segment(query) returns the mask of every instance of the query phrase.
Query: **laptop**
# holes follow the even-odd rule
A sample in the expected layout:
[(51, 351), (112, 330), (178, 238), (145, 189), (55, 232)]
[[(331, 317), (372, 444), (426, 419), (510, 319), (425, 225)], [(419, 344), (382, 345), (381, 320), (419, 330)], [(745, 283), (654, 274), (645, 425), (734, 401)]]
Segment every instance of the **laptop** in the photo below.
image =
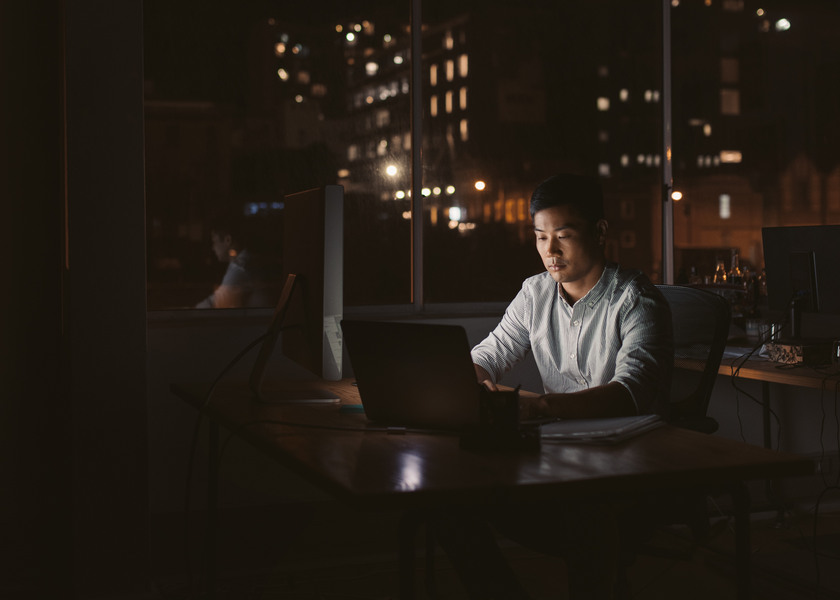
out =
[(422, 323), (352, 320), (344, 319), (341, 323), (344, 340), (365, 413), (369, 420), (388, 426), (408, 427), (459, 431), (474, 428), (479, 425), (480, 386), (477, 382), (465, 330), (461, 326)]

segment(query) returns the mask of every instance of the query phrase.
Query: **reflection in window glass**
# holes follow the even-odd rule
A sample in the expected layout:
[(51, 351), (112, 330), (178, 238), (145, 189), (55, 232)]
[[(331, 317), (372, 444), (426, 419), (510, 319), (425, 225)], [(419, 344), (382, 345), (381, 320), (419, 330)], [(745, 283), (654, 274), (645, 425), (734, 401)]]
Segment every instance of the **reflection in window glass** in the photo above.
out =
[[(347, 11), (284, 4), (282, 14), (211, 0), (200, 13), (160, 0), (145, 0), (146, 140), (149, 308), (191, 307), (209, 296), (230, 267), (229, 254), (214, 252), (213, 217), (235, 214), (258, 272), (260, 290), (268, 299), (279, 281), (283, 194), (330, 183), (345, 186), (347, 305), (408, 303), (411, 264), (410, 182), (411, 161), (409, 1), (368, 0)], [(422, 57), (422, 136), (423, 234), (424, 303), (511, 299), (527, 275), (542, 268), (534, 249), (527, 201), (536, 183), (562, 170), (601, 176), (614, 258), (662, 282), (660, 204), (663, 158), (662, 2), (645, 5), (618, 0), (575, 2), (520, 1), (514, 11), (503, 1), (423, 0)], [(840, 126), (834, 115), (840, 100), (837, 72), (840, 50), (834, 39), (840, 4), (811, 0), (778, 0), (760, 16), (739, 0), (719, 2), (671, 2), (673, 179), (685, 196), (674, 210), (675, 267), (710, 275), (717, 261), (737, 251), (743, 264), (760, 271), (762, 225), (840, 223)], [(726, 193), (738, 210), (722, 220), (720, 197)], [(627, 201), (635, 207), (631, 220), (619, 207)]]

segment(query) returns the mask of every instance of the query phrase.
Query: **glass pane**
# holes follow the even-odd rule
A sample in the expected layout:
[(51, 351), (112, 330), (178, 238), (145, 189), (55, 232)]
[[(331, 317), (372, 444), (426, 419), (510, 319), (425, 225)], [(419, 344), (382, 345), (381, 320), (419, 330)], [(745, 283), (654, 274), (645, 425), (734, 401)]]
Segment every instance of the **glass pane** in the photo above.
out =
[[(410, 225), (404, 214), (408, 200), (396, 198), (396, 190), (406, 189), (408, 112), (407, 63), (385, 62), (386, 48), (408, 47), (406, 30), (391, 26), (400, 10), (392, 1), (357, 17), (359, 6), (345, 8), (344, 3), (310, 4), (231, 3), (211, 2), (197, 10), (161, 0), (145, 0), (146, 155), (149, 310), (213, 305), (218, 307), (273, 306), (283, 280), (283, 195), (335, 182), (345, 187), (345, 301), (346, 305), (408, 302), (410, 285)], [(232, 278), (245, 283), (219, 286)], [(408, 0), (404, 1), (402, 15), (408, 15)], [(393, 164), (397, 170), (393, 175), (384, 168)]]
[(466, 0), (425, 0), (427, 27), (423, 36), (425, 114), (423, 151), (425, 200), (425, 284), (427, 302), (499, 301), (512, 299), (525, 277), (543, 270), (534, 246), (529, 209), (530, 194), (540, 181), (562, 171), (602, 176), (607, 215), (611, 225), (608, 249), (610, 258), (648, 271), (655, 279), (661, 254), (658, 217), (660, 168), (661, 8), (655, 0), (644, 4), (613, 1), (577, 2), (517, 2), (515, 11), (505, 2), (470, 2)]
[(836, 41), (836, 25), (840, 16), (840, 3), (815, 0), (782, 0), (759, 5), (737, 0), (709, 3), (675, 2), (672, 11), (673, 24), (675, 189), (683, 194), (674, 211), (675, 263), (679, 280), (742, 289), (746, 294), (732, 292), (736, 318), (757, 310), (764, 298), (750, 291), (762, 289), (760, 278), (750, 285), (763, 268), (762, 226), (840, 224), (840, 129), (835, 113), (840, 102), (840, 53)]

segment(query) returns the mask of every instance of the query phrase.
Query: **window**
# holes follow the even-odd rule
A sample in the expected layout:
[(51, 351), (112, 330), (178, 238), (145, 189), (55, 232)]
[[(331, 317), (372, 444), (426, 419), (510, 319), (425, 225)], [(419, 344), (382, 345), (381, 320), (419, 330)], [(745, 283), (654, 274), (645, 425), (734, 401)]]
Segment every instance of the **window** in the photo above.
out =
[(459, 56), (458, 67), (458, 73), (461, 78), (465, 78), (468, 76), (469, 66), (468, 54), (463, 54)]
[(738, 90), (732, 89), (722, 89), (720, 92), (720, 111), (722, 115), (729, 115), (736, 116), (740, 114), (740, 94)]
[[(411, 165), (416, 151), (427, 195), (422, 200), (423, 303), (509, 300), (521, 284), (523, 273), (540, 268), (529, 233), (528, 199), (543, 165), (569, 165), (601, 177), (608, 201), (634, 200), (635, 219), (611, 239), (621, 262), (645, 270), (655, 282), (662, 282), (657, 206), (663, 160), (661, 45), (661, 3), (645, 8), (625, 1), (525, 3), (514, 11), (472, 13), (466, 0), (423, 0), (422, 60), (422, 148), (412, 148), (410, 0), (366, 3), (370, 15), (350, 15), (341, 3), (313, 11), (311, 5), (284, 5), (284, 17), (271, 21), (256, 8), (201, 11), (154, 9), (162, 0), (146, 0), (146, 141), (149, 308), (193, 307), (224, 274), (210, 247), (211, 218), (234, 211), (254, 238), (270, 280), (283, 268), (277, 251), (283, 193), (339, 181), (348, 197), (348, 278), (356, 282), (345, 298), (348, 305), (403, 304), (411, 301)], [(780, 14), (757, 15), (738, 0), (711, 3), (671, 2), (672, 39), (671, 95), (674, 180), (679, 180), (686, 199), (674, 216), (674, 246), (684, 256), (713, 247), (738, 247), (742, 261), (761, 268), (761, 224), (808, 224), (840, 221), (840, 136), (833, 117), (840, 97), (830, 84), (837, 61), (836, 33), (840, 4), (779, 0)], [(723, 232), (721, 194), (724, 187), (739, 209)], [(534, 23), (575, 23), (561, 36)], [(449, 229), (448, 210), (456, 205), (462, 212), (456, 228)], [(789, 20), (779, 31), (775, 26), (783, 11)], [(493, 265), (494, 277), (474, 261)], [(772, 114), (785, 114), (784, 121), (767, 122)]]

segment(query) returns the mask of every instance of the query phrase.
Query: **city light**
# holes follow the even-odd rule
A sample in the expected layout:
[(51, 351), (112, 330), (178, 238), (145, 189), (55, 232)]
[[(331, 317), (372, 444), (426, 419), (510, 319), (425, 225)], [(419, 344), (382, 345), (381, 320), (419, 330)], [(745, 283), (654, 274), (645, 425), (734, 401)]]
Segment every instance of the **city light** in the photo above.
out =
[(788, 31), (791, 27), (791, 22), (787, 19), (783, 18), (776, 21), (775, 26), (775, 30), (778, 32)]
[(481, 180), (477, 180), (474, 185), (475, 189), (479, 191), (483, 191), (486, 187), (486, 183)]
[(447, 186), (446, 189), (445, 188), (446, 194), (450, 195), (454, 194), (455, 191), (455, 187), (451, 185)]
[(683, 194), (680, 192), (675, 190), (671, 193), (671, 197), (674, 202), (679, 201), (683, 198)]
[(731, 216), (731, 199), (729, 194), (721, 194), (719, 197), (719, 215), (721, 219), (729, 219)]
[(460, 221), (462, 214), (460, 207), (451, 207), (448, 212), (449, 219), (452, 221)]
[(742, 162), (742, 152), (735, 150), (724, 150), (720, 152), (720, 161), (724, 163), (738, 163)]
[(286, 81), (289, 79), (289, 75), (288, 71), (284, 68), (279, 68), (277, 71), (278, 76), (282, 81)]
[(396, 166), (392, 164), (391, 164), (387, 166), (385, 171), (388, 176), (393, 177), (397, 175), (398, 170)]

